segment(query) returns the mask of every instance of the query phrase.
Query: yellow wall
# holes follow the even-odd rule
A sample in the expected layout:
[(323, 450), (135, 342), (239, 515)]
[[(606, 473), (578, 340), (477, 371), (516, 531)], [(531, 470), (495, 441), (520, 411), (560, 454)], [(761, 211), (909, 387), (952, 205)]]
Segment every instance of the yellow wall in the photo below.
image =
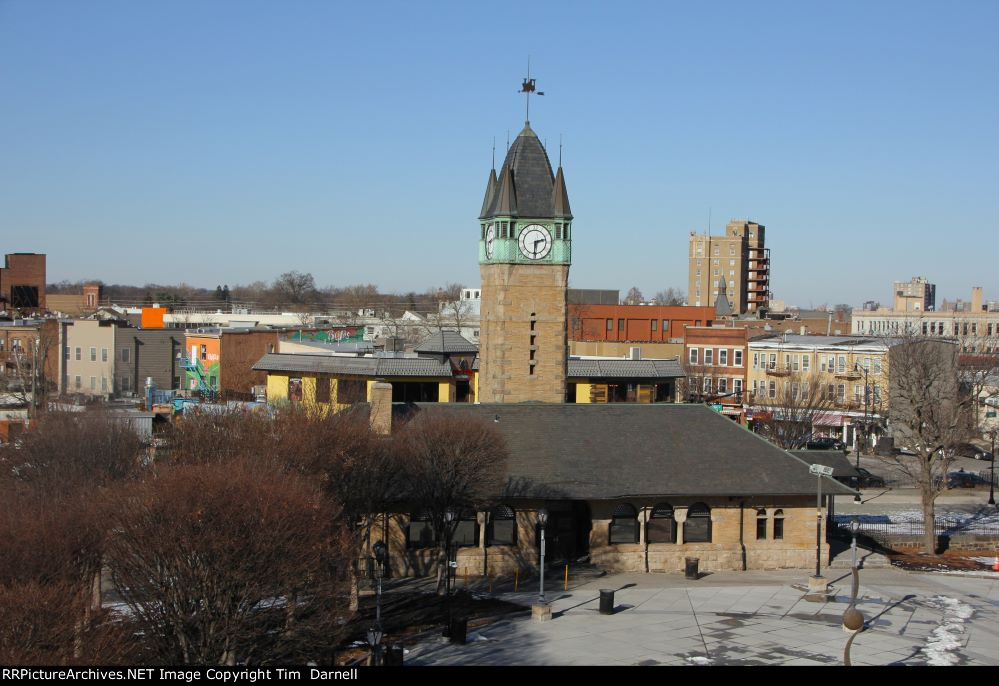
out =
[(592, 384), (588, 383), (576, 383), (576, 404), (590, 404), (590, 396)]

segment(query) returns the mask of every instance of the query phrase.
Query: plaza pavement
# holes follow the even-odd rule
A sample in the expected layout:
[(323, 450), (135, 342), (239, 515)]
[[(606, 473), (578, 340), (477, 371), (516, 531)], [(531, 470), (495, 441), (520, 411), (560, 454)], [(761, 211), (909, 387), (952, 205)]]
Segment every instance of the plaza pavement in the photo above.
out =
[[(450, 645), (435, 635), (409, 647), (405, 663), (417, 665), (841, 665), (848, 635), (841, 627), (841, 617), (849, 602), (850, 570), (832, 569), (824, 571), (836, 594), (829, 602), (810, 602), (803, 597), (808, 571), (718, 572), (687, 581), (682, 574), (620, 574), (586, 580), (564, 593), (560, 585), (548, 595), (553, 607), (553, 621), (538, 623), (526, 616), (504, 619), (479, 628), (470, 627), (467, 645)], [(861, 570), (860, 607), (869, 628), (856, 637), (851, 652), (854, 665), (922, 665), (926, 664), (999, 665), (999, 572), (993, 578), (916, 574), (890, 568)], [(598, 614), (599, 589), (616, 589), (614, 615)], [(532, 593), (503, 593), (496, 596), (529, 606), (537, 596)]]

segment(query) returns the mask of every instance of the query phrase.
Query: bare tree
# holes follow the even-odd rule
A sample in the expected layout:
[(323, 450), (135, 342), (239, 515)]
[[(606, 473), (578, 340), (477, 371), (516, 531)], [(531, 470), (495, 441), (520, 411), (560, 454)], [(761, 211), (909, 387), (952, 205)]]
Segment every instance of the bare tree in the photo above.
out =
[(639, 305), (644, 301), (644, 297), (641, 291), (637, 287), (633, 286), (628, 291), (623, 301), (623, 304), (628, 305)]
[(291, 271), (282, 274), (276, 279), (272, 287), (280, 302), (295, 305), (303, 305), (315, 303), (317, 292), (314, 278), (311, 273), (301, 273), (297, 271)]
[(776, 374), (755, 393), (748, 393), (754, 421), (760, 434), (776, 445), (787, 450), (803, 448), (812, 437), (819, 422), (837, 409), (837, 401), (822, 384), (807, 376), (790, 372), (785, 374), (775, 369)]
[(682, 290), (670, 287), (663, 291), (658, 291), (653, 298), (657, 305), (672, 306), (680, 306), (684, 304), (685, 296)]
[[(101, 413), (45, 413), (33, 422), (31, 431), (24, 434), (19, 450), (6, 450), (0, 459), (0, 540), (4, 540), (4, 552), (0, 557), (0, 594), (17, 601), (0, 601), (5, 607), (0, 625), (10, 622), (21, 628), (11, 634), (0, 633), (0, 662), (9, 663), (3, 656), (36, 655), (39, 662), (89, 661), (104, 662), (117, 660), (109, 640), (111, 630), (102, 617), (100, 585), (105, 523), (100, 503), (107, 490), (137, 474), (141, 467), (141, 442), (129, 426)], [(37, 614), (33, 618), (24, 603), (37, 602)]]
[(452, 331), (461, 332), (463, 326), (467, 325), (471, 313), (472, 307), (470, 302), (462, 298), (463, 285), (456, 283), (447, 283), (444, 287), (429, 290), (428, 294), (433, 300), (436, 306), (432, 311), (426, 313), (424, 326), (426, 333), (431, 334)]
[(449, 554), (445, 546), (457, 527), (458, 517), (449, 525), (446, 516), (449, 511), (457, 513), (481, 510), (491, 505), (501, 492), (507, 454), (504, 440), (489, 423), (463, 416), (460, 421), (456, 413), (432, 408), (421, 412), (402, 428), (397, 437), (406, 460), (407, 495), (412, 504), (427, 515), (438, 545), (438, 591), (442, 587), (446, 562)]
[(19, 404), (29, 406), (32, 417), (45, 407), (47, 396), (57, 388), (57, 378), (56, 363), (58, 359), (58, 323), (54, 320), (46, 320), (38, 325), (37, 330), (25, 332), (26, 340), (20, 345), (11, 349), (4, 364), (6, 368), (0, 375), (0, 390), (6, 393)]
[(128, 605), (155, 660), (169, 664), (268, 664), (312, 660), (331, 663), (330, 645), (335, 645), (348, 615), (343, 588), (349, 560), (334, 507), (312, 485), (298, 477), (252, 463), (236, 461), (224, 464), (165, 467), (155, 477), (129, 489), (117, 500), (111, 517), (107, 559), (115, 588)]
[(925, 533), (924, 548), (927, 553), (935, 553), (935, 499), (947, 486), (947, 472), (953, 460), (953, 448), (968, 438), (973, 427), (969, 411), (974, 405), (974, 396), (961, 384), (958, 361), (959, 347), (952, 341), (922, 339), (909, 335), (894, 341), (889, 353), (890, 404), (889, 419), (896, 444), (908, 447), (916, 456), (895, 455), (882, 458), (915, 482), (921, 497)]

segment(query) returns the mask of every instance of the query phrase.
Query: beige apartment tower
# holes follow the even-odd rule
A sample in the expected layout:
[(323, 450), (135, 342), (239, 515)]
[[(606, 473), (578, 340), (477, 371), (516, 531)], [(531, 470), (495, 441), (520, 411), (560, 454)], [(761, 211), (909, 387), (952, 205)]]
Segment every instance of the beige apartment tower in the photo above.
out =
[(894, 298), (894, 310), (902, 312), (927, 312), (935, 310), (935, 297), (936, 285), (928, 282), (925, 277), (914, 277), (908, 282), (894, 282), (893, 294)]
[(724, 281), (727, 299), (738, 314), (756, 314), (769, 308), (770, 292), (769, 288), (770, 264), (769, 249), (765, 248), (765, 226), (748, 220), (734, 219), (727, 224), (724, 235), (699, 234), (691, 232), (689, 242), (688, 306), (714, 306)]

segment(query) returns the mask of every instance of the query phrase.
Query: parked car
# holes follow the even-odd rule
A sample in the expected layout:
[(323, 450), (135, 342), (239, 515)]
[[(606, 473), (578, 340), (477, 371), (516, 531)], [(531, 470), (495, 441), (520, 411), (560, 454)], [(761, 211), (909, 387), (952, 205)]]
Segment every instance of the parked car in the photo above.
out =
[(973, 488), (981, 481), (977, 475), (970, 472), (966, 472), (962, 470), (948, 473), (947, 488), (951, 489), (958, 488)]
[(886, 488), (886, 481), (881, 477), (873, 474), (864, 468), (855, 468), (855, 474), (834, 477), (835, 479), (848, 486), (855, 489), (871, 489)]
[(805, 447), (809, 450), (839, 450), (845, 453), (847, 452), (845, 444), (840, 440), (830, 437), (819, 437), (807, 442)]
[(954, 455), (958, 457), (972, 458), (978, 460), (993, 461), (993, 454), (989, 451), (970, 443), (965, 443), (959, 445), (954, 448)]

